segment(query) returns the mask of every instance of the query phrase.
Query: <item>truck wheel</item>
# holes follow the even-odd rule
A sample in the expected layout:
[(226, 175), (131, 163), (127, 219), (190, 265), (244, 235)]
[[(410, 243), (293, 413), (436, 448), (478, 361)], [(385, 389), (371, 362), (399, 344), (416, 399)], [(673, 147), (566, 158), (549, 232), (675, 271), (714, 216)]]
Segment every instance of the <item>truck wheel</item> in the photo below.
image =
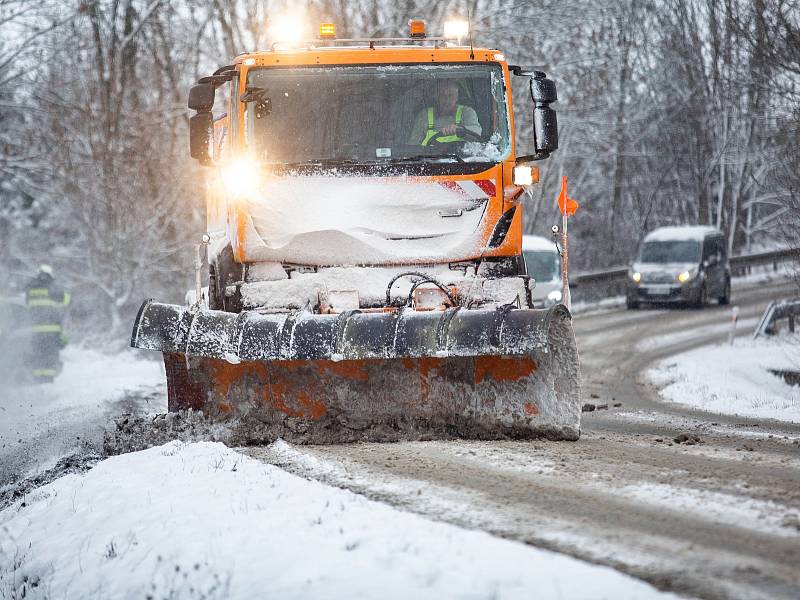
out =
[(627, 309), (632, 310), (639, 309), (640, 305), (639, 299), (635, 299), (627, 295), (626, 299), (626, 303)]
[(209, 265), (209, 275), (208, 298), (209, 308), (212, 310), (223, 310), (224, 306), (221, 293), (219, 287), (219, 280), (217, 276), (215, 264)]
[[(242, 308), (241, 295), (238, 287), (243, 278), (243, 265), (234, 262), (232, 248), (228, 245), (220, 254), (212, 258), (209, 268), (209, 307), (213, 310), (220, 310), (230, 312), (240, 312)], [(227, 289), (232, 286), (236, 286), (236, 292), (231, 296), (226, 295)]]
[(730, 303), (731, 295), (731, 284), (729, 279), (726, 279), (725, 287), (724, 288), (723, 295), (718, 298), (718, 305), (727, 305)]

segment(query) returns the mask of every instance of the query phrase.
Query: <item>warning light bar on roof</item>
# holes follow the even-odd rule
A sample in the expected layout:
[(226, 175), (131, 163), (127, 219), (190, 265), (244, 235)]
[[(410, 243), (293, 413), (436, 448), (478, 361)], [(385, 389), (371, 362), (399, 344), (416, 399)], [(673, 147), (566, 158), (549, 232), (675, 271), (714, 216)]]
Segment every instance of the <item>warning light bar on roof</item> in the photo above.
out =
[(319, 33), (319, 39), (336, 39), (336, 34), (335, 27), (334, 23), (329, 22), (325, 22), (320, 24)]
[(425, 21), (421, 19), (411, 19), (409, 22), (409, 33), (411, 38), (422, 38), (426, 37), (425, 25)]

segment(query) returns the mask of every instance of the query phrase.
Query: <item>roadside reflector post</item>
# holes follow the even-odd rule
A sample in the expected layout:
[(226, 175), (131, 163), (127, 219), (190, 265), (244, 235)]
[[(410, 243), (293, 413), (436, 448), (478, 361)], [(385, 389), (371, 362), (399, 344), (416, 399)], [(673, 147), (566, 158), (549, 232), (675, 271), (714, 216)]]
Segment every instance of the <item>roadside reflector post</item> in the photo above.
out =
[(735, 336), (738, 318), (739, 310), (738, 306), (733, 306), (731, 310), (730, 321), (730, 327), (728, 337), (728, 341), (729, 345), (733, 345)]

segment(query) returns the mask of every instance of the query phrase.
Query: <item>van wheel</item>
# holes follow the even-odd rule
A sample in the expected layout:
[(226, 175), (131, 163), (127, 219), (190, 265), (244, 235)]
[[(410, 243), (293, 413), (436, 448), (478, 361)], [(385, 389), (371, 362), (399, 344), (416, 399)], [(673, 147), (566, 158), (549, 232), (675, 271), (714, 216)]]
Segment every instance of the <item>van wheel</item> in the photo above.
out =
[(702, 308), (706, 305), (708, 300), (707, 295), (707, 289), (705, 281), (698, 291), (696, 299), (694, 303), (693, 303), (696, 308)]
[(725, 287), (724, 288), (723, 295), (718, 298), (718, 305), (727, 305), (730, 303), (731, 295), (731, 284), (729, 279), (726, 279)]

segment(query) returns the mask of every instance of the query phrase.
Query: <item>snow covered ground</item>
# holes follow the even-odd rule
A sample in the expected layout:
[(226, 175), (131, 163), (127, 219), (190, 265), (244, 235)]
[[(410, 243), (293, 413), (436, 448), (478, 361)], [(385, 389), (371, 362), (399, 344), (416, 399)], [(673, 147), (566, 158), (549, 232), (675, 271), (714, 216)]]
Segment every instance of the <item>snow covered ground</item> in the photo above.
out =
[(51, 598), (396, 598), (460, 598), (615, 599), (676, 598), (607, 567), (595, 566), (569, 557), (405, 513), (344, 490), (301, 478), (214, 443), (171, 443), (148, 450), (107, 459), (85, 474), (64, 476), (0, 512), (0, 597)]
[(723, 336), (730, 333), (752, 332), (759, 323), (760, 318), (743, 319), (738, 321), (733, 329), (730, 320), (730, 311), (726, 311), (724, 314), (720, 314), (719, 323), (688, 329), (676, 328), (675, 333), (664, 334), (654, 337), (646, 337), (635, 345), (638, 350), (647, 351), (660, 349), (686, 342), (702, 337)]
[(800, 337), (786, 335), (773, 338), (760, 338), (756, 340), (737, 339), (733, 346), (723, 344), (703, 347), (666, 359), (647, 372), (650, 380), (661, 388), (660, 394), (665, 399), (708, 411), (752, 417), (777, 419), (785, 421), (800, 422), (800, 387), (788, 385), (782, 378), (770, 372), (770, 369), (800, 370)]
[(51, 467), (60, 459), (88, 447), (96, 447), (101, 443), (104, 428), (113, 416), (138, 410), (150, 412), (162, 412), (166, 410), (166, 390), (161, 362), (140, 359), (141, 355), (133, 350), (114, 355), (109, 355), (76, 347), (68, 347), (62, 354), (64, 368), (61, 374), (50, 384), (0, 388), (0, 491), (11, 481)]

